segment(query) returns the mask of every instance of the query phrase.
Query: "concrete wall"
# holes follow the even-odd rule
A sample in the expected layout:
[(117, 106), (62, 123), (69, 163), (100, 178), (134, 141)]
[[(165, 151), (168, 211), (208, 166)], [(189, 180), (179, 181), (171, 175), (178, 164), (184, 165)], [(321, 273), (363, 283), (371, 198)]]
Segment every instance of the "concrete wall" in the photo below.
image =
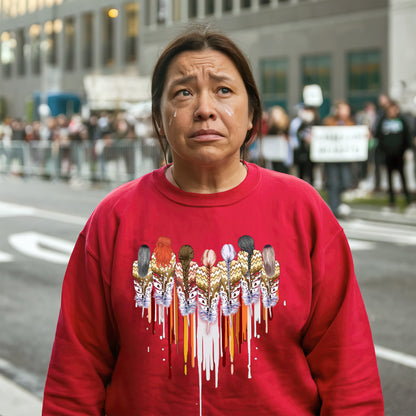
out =
[(416, 116), (416, 49), (415, 45), (416, 33), (416, 0), (391, 0), (391, 9), (389, 15), (389, 36), (388, 40), (389, 50), (389, 57), (388, 61), (390, 78), (389, 79), (388, 90), (393, 97), (401, 101), (402, 105), (407, 111), (412, 111)]

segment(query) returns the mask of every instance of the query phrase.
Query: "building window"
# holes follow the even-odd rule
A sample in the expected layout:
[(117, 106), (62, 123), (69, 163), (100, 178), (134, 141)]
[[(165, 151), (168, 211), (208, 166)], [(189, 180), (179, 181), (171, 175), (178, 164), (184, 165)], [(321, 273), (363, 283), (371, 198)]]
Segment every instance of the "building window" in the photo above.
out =
[(49, 20), (44, 25), (44, 30), (46, 37), (46, 63), (53, 66), (57, 64), (57, 33), (59, 30), (59, 26), (54, 24), (61, 21), (56, 21), (58, 20), (53, 21)]
[(31, 70), (34, 75), (39, 75), (41, 70), (41, 26), (37, 24), (33, 24), (30, 28), (29, 32), (30, 40), (30, 50)]
[(197, 4), (198, 0), (188, 0), (188, 16), (189, 18), (193, 18), (197, 17)]
[(109, 11), (114, 9), (106, 8), (102, 10), (102, 56), (102, 65), (109, 67), (114, 65), (114, 17), (110, 17)]
[(330, 113), (331, 79), (331, 57), (328, 55), (319, 55), (317, 56), (307, 56), (302, 58), (302, 86), (313, 84), (316, 84), (320, 86), (322, 90), (324, 100), (322, 105), (320, 108), (320, 116), (323, 117)]
[(241, 0), (241, 4), (240, 2), (241, 8), (245, 9), (243, 8), (251, 8), (251, 0)]
[(215, 0), (207, 0), (205, 3), (205, 14), (208, 15), (213, 15), (215, 10)]
[(28, 0), (28, 11), (31, 13), (35, 11), (36, 11), (37, 7), (37, 0)]
[(288, 77), (288, 61), (284, 58), (273, 58), (269, 59), (265, 59), (260, 62), (261, 82), (261, 92), (265, 108), (269, 108), (275, 105), (279, 105), (285, 108), (287, 107)]
[(260, 0), (260, 5), (266, 5), (270, 4), (270, 0)]
[(233, 0), (223, 0), (223, 10), (224, 12), (228, 12), (232, 11), (233, 7)]
[(180, 21), (181, 19), (181, 0), (173, 0), (172, 13), (173, 21)]
[(64, 41), (65, 47), (65, 63), (64, 65), (65, 69), (69, 71), (74, 70), (75, 66), (75, 20), (72, 16), (65, 19), (64, 28), (64, 33), (65, 37)]
[(347, 69), (348, 83), (347, 87), (348, 93), (348, 99), (354, 111), (363, 107), (366, 101), (372, 101), (376, 102), (379, 93), (381, 89), (381, 54), (379, 50), (367, 50), (369, 51), (352, 52), (347, 54)]
[(93, 67), (93, 27), (94, 21), (92, 13), (87, 13), (82, 16), (82, 43), (83, 47), (82, 58), (82, 67), (85, 69), (89, 69)]
[(18, 0), (18, 11), (20, 15), (25, 15), (27, 10), (27, 0)]
[(20, 28), (17, 32), (16, 41), (16, 52), (17, 68), (17, 72), (19, 76), (24, 76), (26, 72), (25, 51), (26, 47), (25, 30)]
[(139, 26), (138, 3), (129, 3), (124, 6), (125, 12), (126, 21), (125, 28), (125, 63), (134, 63), (137, 59), (137, 43), (139, 30)]
[(158, 0), (157, 5), (157, 20), (158, 24), (162, 24), (166, 22), (166, 0)]
[(3, 32), (0, 37), (1, 43), (0, 57), (2, 69), (2, 74), (4, 78), (9, 78), (12, 74), (12, 67), (15, 57), (16, 40), (13, 33), (7, 32)]

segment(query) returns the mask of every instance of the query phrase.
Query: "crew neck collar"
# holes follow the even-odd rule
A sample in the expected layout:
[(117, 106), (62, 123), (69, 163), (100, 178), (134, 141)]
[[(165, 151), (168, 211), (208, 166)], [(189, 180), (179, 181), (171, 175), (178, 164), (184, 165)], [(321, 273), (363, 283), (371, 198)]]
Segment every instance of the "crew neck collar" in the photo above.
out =
[(255, 189), (259, 182), (260, 178), (260, 170), (258, 166), (251, 163), (243, 162), (247, 168), (247, 174), (245, 178), (240, 184), (233, 188), (222, 192), (206, 194), (187, 192), (180, 189), (168, 181), (165, 174), (170, 165), (165, 166), (152, 172), (153, 183), (156, 189), (166, 198), (184, 205), (197, 206), (221, 206), (233, 204), (246, 197)]

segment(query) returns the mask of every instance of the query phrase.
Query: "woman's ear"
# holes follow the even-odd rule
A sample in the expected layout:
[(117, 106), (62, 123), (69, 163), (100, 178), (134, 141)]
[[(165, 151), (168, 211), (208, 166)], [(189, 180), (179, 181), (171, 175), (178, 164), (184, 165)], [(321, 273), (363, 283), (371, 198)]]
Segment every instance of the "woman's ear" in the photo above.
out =
[(159, 116), (156, 120), (156, 125), (158, 130), (158, 134), (161, 136), (164, 136), (165, 134), (163, 127), (163, 123), (161, 121)]
[(249, 109), (248, 120), (248, 124), (247, 131), (251, 130), (253, 127), (253, 123), (254, 111), (251, 109)]

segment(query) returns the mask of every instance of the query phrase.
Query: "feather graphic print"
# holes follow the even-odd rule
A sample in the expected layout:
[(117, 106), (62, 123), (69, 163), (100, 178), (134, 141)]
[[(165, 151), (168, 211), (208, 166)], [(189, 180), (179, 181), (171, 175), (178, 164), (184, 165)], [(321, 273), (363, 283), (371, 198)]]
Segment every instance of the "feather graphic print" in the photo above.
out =
[(196, 278), (196, 282), (198, 289), (199, 313), (201, 319), (210, 323), (216, 322), (218, 314), (218, 306), (220, 297), (219, 293), (220, 289), (220, 277), (218, 267), (215, 267), (216, 258), (215, 251), (206, 249), (203, 254), (202, 259), (203, 266), (202, 266), (197, 269)]
[(151, 305), (152, 285), (152, 271), (149, 267), (150, 263), (150, 250), (147, 245), (143, 245), (139, 248), (138, 255), (138, 260), (133, 263), (133, 275), (134, 279), (133, 281), (136, 295), (135, 296), (135, 306), (138, 307), (147, 308)]
[(239, 238), (238, 244), (240, 249), (238, 256), (238, 260), (241, 266), (242, 272), (241, 286), (242, 292), (242, 297), (245, 305), (249, 305), (257, 303), (260, 298), (260, 287), (263, 264), (261, 252), (255, 249), (253, 237), (246, 235)]
[(234, 260), (236, 253), (234, 247), (230, 244), (226, 244), (221, 248), (221, 253), (224, 260), (218, 263), (217, 266), (219, 270), (221, 282), (220, 290), (221, 304), (221, 309), (224, 316), (229, 316), (235, 314), (239, 309), (240, 304), (239, 300), (240, 292), (241, 267), (238, 261)]
[(264, 267), (262, 275), (261, 285), (262, 299), (264, 308), (270, 308), (276, 305), (279, 299), (279, 285), (280, 267), (279, 263), (275, 258), (275, 253), (273, 247), (270, 245), (266, 245), (263, 250), (263, 255)]
[(187, 245), (183, 245), (179, 251), (178, 256), (179, 261), (176, 265), (175, 274), (177, 293), (179, 301), (179, 306), (182, 316), (186, 316), (194, 313), (196, 309), (198, 289), (196, 283), (196, 271), (198, 267), (197, 263), (193, 261), (194, 256), (194, 252), (191, 246)]
[(174, 274), (176, 263), (176, 257), (171, 248), (171, 242), (169, 238), (165, 237), (160, 237), (153, 252), (150, 264), (153, 276), (154, 297), (157, 304), (165, 307), (169, 307), (172, 301), (172, 292), (174, 284)]

